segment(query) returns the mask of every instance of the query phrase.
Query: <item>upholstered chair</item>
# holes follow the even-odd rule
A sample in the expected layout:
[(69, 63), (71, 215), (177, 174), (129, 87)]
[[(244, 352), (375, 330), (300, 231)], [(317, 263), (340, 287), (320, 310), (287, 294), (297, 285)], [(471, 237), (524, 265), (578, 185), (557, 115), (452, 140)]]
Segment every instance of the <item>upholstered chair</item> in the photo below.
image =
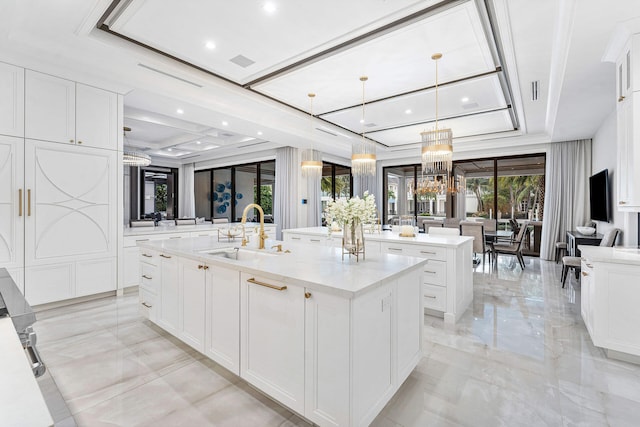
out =
[[(568, 271), (570, 268), (574, 269), (576, 277), (578, 277), (578, 274), (581, 268), (581, 258), (573, 256), (564, 256), (562, 259), (563, 264), (563, 268), (561, 276), (562, 287), (564, 288), (566, 279), (568, 275)], [(614, 228), (605, 233), (605, 234), (599, 245), (599, 246), (604, 247), (610, 247), (614, 246), (617, 236), (620, 230), (616, 228)]]
[(492, 254), (490, 248), (486, 243), (484, 233), (484, 226), (481, 222), (471, 221), (461, 221), (459, 225), (460, 229), (460, 234), (464, 236), (470, 236), (474, 238), (473, 245), (473, 251), (476, 255), (482, 253), (482, 261), (485, 265), (485, 257), (488, 252), (489, 256), (489, 261), (491, 264), (492, 258)]

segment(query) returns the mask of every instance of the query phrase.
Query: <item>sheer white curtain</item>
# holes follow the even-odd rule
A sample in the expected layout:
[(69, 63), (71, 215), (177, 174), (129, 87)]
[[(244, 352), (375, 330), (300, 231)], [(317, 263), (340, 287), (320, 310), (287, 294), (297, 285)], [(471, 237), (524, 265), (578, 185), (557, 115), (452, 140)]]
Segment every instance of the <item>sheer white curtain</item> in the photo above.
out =
[(299, 167), (300, 160), (298, 154), (298, 149), (291, 147), (284, 147), (277, 149), (276, 154), (275, 188), (274, 213), (274, 221), (277, 225), (277, 239), (281, 240), (282, 236), (281, 230), (297, 227), (297, 206), (296, 202), (298, 197), (298, 184), (300, 172)]
[(191, 218), (195, 217), (195, 208), (194, 179), (195, 163), (189, 163), (181, 166), (179, 174), (179, 217), (185, 218), (183, 217)]
[(544, 225), (542, 230), (540, 258), (548, 260), (554, 259), (555, 254), (555, 242), (560, 241), (566, 241), (566, 231), (574, 230), (576, 225), (583, 225), (589, 217), (588, 179), (591, 174), (591, 139), (553, 143), (547, 155), (547, 161), (545, 178)]
[(321, 176), (315, 177), (310, 176), (306, 178), (307, 186), (307, 226), (312, 227), (321, 226)]

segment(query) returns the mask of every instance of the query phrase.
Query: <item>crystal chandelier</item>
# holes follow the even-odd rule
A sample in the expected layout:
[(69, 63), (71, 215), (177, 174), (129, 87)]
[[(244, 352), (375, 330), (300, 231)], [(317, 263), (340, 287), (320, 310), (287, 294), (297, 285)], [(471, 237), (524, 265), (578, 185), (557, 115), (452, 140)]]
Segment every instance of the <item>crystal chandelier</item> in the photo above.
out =
[(310, 118), (312, 142), (311, 147), (302, 151), (301, 168), (303, 177), (313, 178), (317, 178), (321, 177), (323, 167), (322, 162), (321, 153), (313, 149), (313, 101), (315, 94), (309, 92), (308, 96), (310, 100)]
[(431, 56), (436, 64), (435, 95), (436, 101), (435, 130), (421, 132), (422, 144), (422, 148), (421, 153), (423, 173), (450, 173), (452, 168), (452, 156), (453, 152), (452, 141), (452, 132), (450, 128), (438, 129), (438, 60), (442, 57), (442, 53), (437, 53)]
[[(151, 159), (149, 155), (143, 153), (132, 151), (123, 151), (123, 164), (129, 166), (143, 167), (151, 165)], [(127, 141), (126, 134), (127, 131), (131, 131), (131, 128), (127, 127), (123, 127), (123, 133), (125, 141), (125, 146)]]
[(352, 147), (352, 153), (351, 162), (352, 174), (356, 176), (375, 175), (376, 169), (376, 152), (374, 143), (366, 139), (364, 134), (365, 114), (365, 91), (364, 86), (369, 77), (363, 76), (359, 78), (362, 83), (362, 117), (361, 121), (362, 125), (362, 130), (361, 141)]

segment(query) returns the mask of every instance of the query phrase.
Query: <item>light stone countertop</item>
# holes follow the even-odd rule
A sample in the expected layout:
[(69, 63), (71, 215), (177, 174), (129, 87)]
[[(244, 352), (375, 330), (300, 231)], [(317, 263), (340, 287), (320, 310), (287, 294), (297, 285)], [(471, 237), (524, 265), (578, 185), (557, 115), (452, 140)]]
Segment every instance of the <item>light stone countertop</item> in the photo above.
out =
[(0, 341), (2, 345), (2, 351), (0, 351), (0, 382), (2, 386), (0, 390), (0, 424), (8, 426), (50, 426), (54, 424), (17, 334), (11, 317), (1, 317), (0, 322)]
[[(386, 242), (394, 242), (421, 245), (427, 244), (435, 246), (454, 247), (464, 244), (465, 242), (472, 241), (474, 237), (464, 236), (433, 236), (423, 233), (418, 233), (413, 237), (401, 237), (398, 232), (386, 231), (382, 231), (379, 233), (364, 233), (364, 240), (368, 240)], [(302, 233), (310, 235), (314, 235), (328, 237), (328, 227), (309, 227), (307, 228), (302, 228), (283, 230), (283, 233), (291, 232), (294, 233)], [(342, 231), (333, 231), (332, 235), (338, 237), (342, 237)]]
[[(193, 225), (160, 225), (152, 227), (124, 227), (124, 237), (154, 234), (174, 233), (207, 231), (219, 229), (225, 229), (230, 227), (234, 227), (241, 224), (240, 222), (228, 223), (219, 223), (213, 224), (209, 222), (208, 223)], [(257, 222), (248, 222), (244, 225), (248, 229), (258, 227), (261, 225)], [(274, 227), (276, 224), (266, 222), (265, 227)]]
[[(202, 252), (210, 249), (239, 247), (238, 243), (218, 242), (217, 237), (193, 237), (191, 238), (138, 242), (139, 247), (161, 251), (165, 254), (179, 256), (202, 262), (212, 266), (219, 265), (278, 281), (333, 293), (344, 297), (351, 298), (369, 291), (427, 263), (427, 259), (388, 254), (367, 254), (366, 259), (356, 262), (355, 257), (349, 258), (347, 254), (342, 262), (341, 248), (324, 247), (302, 244), (296, 244), (267, 239), (264, 251), (253, 248), (240, 248), (250, 255), (244, 260), (234, 260)], [(292, 253), (276, 253), (271, 247), (281, 243), (284, 251), (289, 249)]]
[(582, 258), (589, 260), (591, 262), (603, 262), (633, 265), (640, 265), (640, 248), (614, 247), (606, 247), (583, 245), (579, 245), (578, 248), (580, 249)]

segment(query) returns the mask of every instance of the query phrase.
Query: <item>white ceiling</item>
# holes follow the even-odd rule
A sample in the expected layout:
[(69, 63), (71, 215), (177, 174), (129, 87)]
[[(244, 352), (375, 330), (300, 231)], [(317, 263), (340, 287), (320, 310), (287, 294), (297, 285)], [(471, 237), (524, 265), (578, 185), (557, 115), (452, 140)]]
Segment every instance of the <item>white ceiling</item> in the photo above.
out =
[[(125, 93), (125, 125), (133, 128), (127, 135), (127, 143), (163, 158), (184, 162), (252, 153), (287, 145), (307, 148), (312, 143), (327, 154), (347, 159), (361, 130), (362, 87), (358, 77), (366, 75), (366, 136), (378, 142), (378, 156), (382, 159), (406, 156), (418, 144), (420, 131), (431, 128), (435, 113), (434, 64), (430, 57), (435, 51), (445, 54), (439, 62), (439, 114), (443, 126), (452, 126), (456, 153), (482, 147), (517, 146), (521, 140), (556, 141), (591, 137), (614, 107), (614, 66), (600, 61), (616, 24), (640, 15), (640, 1), (618, 0), (603, 8), (600, 0), (489, 0), (494, 32), (488, 30), (483, 1), (440, 2), (399, 0), (302, 2), (291, 0), (273, 0), (277, 10), (270, 15), (263, 10), (264, 1), (238, 2), (131, 0), (118, 17), (107, 20), (111, 29), (202, 68), (201, 70), (94, 28), (112, 2), (107, 0), (53, 2), (42, 0), (1, 0), (0, 5), (0, 60)], [(245, 68), (228, 60), (240, 54), (256, 62)], [(540, 98), (535, 102), (530, 99), (530, 84), (535, 80), (540, 81)], [(310, 122), (308, 92), (315, 92), (313, 126)], [(433, 13), (431, 6), (447, 2), (445, 10)], [(204, 46), (208, 40), (217, 44), (212, 51)], [(501, 56), (495, 55), (494, 33)]]

